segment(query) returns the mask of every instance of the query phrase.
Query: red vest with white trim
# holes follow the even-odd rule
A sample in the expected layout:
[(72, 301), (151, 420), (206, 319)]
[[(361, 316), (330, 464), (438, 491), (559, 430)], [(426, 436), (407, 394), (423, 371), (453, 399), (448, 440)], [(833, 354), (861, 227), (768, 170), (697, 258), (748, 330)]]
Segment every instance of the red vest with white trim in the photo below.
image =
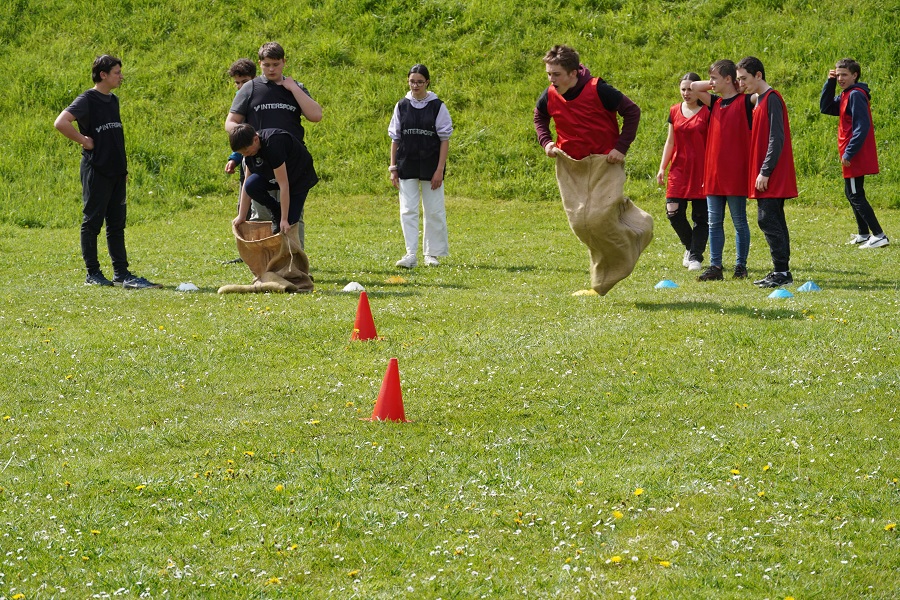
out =
[[(749, 187), (749, 198), (770, 198), (781, 199), (794, 198), (798, 196), (790, 129), (787, 108), (782, 96), (775, 90), (771, 88), (761, 96), (755, 109), (753, 115), (750, 150)], [(775, 167), (770, 176), (767, 191), (757, 191), (755, 184), (766, 155), (768, 148), (770, 129), (768, 110), (768, 102), (773, 93), (781, 100), (783, 108), (782, 116), (785, 139), (783, 148)]]
[(859, 152), (850, 159), (851, 163), (850, 167), (842, 167), (843, 177), (848, 178), (875, 174), (879, 173), (879, 168), (871, 110), (867, 95), (862, 89), (851, 88), (842, 92), (840, 100), (840, 109), (838, 137), (839, 154), (842, 158), (852, 136), (852, 117), (847, 108), (851, 93), (861, 94), (865, 97), (870, 125), (868, 134)]
[(557, 135), (556, 146), (578, 161), (592, 154), (607, 154), (613, 149), (619, 137), (619, 127), (616, 113), (605, 108), (598, 96), (597, 87), (598, 78), (592, 78), (575, 99), (568, 101), (552, 86), (548, 88), (548, 112), (553, 119)]

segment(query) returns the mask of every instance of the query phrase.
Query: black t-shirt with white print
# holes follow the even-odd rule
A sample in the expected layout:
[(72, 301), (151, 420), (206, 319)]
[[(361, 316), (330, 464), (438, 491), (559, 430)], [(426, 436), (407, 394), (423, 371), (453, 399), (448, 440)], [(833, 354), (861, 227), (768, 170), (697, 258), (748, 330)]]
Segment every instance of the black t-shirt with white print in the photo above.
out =
[(123, 127), (121, 121), (118, 97), (113, 94), (105, 94), (93, 88), (78, 96), (66, 110), (75, 117), (80, 133), (91, 138), (94, 142), (93, 150), (82, 150), (83, 160), (89, 163), (93, 168), (107, 176), (113, 177), (127, 174), (127, 162)]

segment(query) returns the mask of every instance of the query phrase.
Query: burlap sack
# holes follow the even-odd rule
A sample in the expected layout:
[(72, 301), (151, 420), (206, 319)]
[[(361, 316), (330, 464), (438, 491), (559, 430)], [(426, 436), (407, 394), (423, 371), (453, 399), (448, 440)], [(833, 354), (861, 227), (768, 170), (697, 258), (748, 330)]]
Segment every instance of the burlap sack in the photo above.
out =
[(581, 160), (575, 160), (558, 150), (556, 161), (556, 174), (564, 208), (572, 231), (590, 250), (592, 288), (601, 296), (605, 295), (614, 285), (631, 274), (642, 252), (652, 240), (653, 222), (651, 215), (640, 209), (624, 196), (625, 171), (623, 165), (607, 163), (606, 155), (590, 155)]
[(273, 235), (271, 231), (271, 222), (264, 221), (254, 222), (247, 221), (233, 228), (239, 254), (254, 276), (253, 284), (247, 285), (227, 285), (220, 288), (218, 293), (279, 292), (310, 292), (315, 287), (308, 273), (309, 267), (308, 259), (300, 244), (298, 226), (292, 226), (287, 234), (280, 233)]

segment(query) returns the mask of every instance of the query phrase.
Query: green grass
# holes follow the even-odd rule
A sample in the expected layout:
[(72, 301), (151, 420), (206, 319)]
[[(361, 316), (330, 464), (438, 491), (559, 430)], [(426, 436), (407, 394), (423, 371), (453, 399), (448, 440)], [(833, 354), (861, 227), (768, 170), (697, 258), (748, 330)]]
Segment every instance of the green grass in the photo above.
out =
[[(1, 228), (2, 267), (0, 366), (0, 544), (0, 596), (36, 598), (146, 592), (152, 597), (508, 597), (512, 596), (718, 598), (894, 597), (900, 537), (884, 528), (898, 518), (898, 298), (892, 247), (867, 253), (840, 244), (851, 225), (849, 210), (789, 206), (796, 280), (819, 282), (824, 291), (776, 301), (746, 282), (697, 283), (681, 268), (678, 244), (656, 202), (656, 237), (632, 275), (603, 298), (570, 296), (588, 283), (586, 251), (570, 232), (559, 204), (449, 199), (452, 256), (441, 268), (399, 272), (390, 266), (403, 250), (392, 192), (373, 197), (310, 200), (307, 242), (318, 289), (310, 295), (216, 295), (219, 284), (249, 282), (246, 266), (221, 264), (236, 255), (228, 227), (233, 198), (210, 201), (167, 221), (129, 227), (128, 243), (135, 272), (166, 284), (165, 290), (134, 292), (83, 286), (76, 229)], [(370, 415), (389, 358), (398, 356), (408, 425), (360, 421)], [(381, 342), (349, 342), (358, 296), (339, 292), (352, 279), (367, 287)], [(750, 275), (761, 275), (769, 265), (764, 243), (754, 227)], [(897, 211), (882, 211), (887, 231), (900, 229)], [(191, 295), (173, 291), (184, 280), (202, 288)], [(663, 277), (681, 285), (672, 291), (652, 288)], [(385, 283), (400, 273), (406, 284)]]
[[(0, 599), (75, 597), (426, 597), (891, 598), (896, 596), (898, 495), (898, 286), (894, 246), (866, 253), (841, 244), (854, 229), (835, 159), (835, 119), (818, 115), (817, 98), (826, 72), (838, 57), (855, 56), (871, 86), (882, 172), (865, 183), (886, 232), (900, 232), (898, 201), (898, 14), (893, 3), (581, 0), (563, 3), (408, 0), (324, 0), (263, 7), (230, 1), (203, 3), (16, 0), (0, 5), (0, 56), (11, 72), (0, 96), (0, 254)], [(698, 283), (687, 276), (654, 179), (665, 134), (665, 118), (683, 72), (749, 54), (759, 55), (790, 110), (801, 196), (788, 207), (796, 284), (812, 278), (824, 291), (776, 301), (746, 282)], [(220, 174), (228, 151), (222, 125), (234, 92), (224, 70), (271, 38), (288, 49), (288, 73), (307, 84), (326, 116), (306, 129), (322, 180), (307, 204), (307, 239), (317, 290), (311, 295), (218, 296), (219, 285), (250, 282), (246, 266), (222, 264), (237, 255), (229, 225), (235, 209), (235, 181)], [(540, 57), (554, 43), (572, 43), (589, 66), (643, 107), (642, 126), (628, 157), (627, 193), (656, 218), (656, 237), (630, 277), (604, 298), (571, 296), (588, 285), (587, 252), (567, 228), (551, 169), (534, 140), (530, 111), (546, 82)], [(122, 57), (126, 81), (120, 92), (130, 160), (128, 248), (133, 270), (167, 287), (142, 293), (84, 287), (78, 236), (80, 201), (77, 148), (53, 130), (53, 119), (89, 82), (89, 64), (102, 51)], [(405, 91), (405, 72), (415, 62), (425, 62), (455, 121), (447, 183), (452, 257), (441, 268), (399, 273), (391, 266), (402, 252), (395, 193), (387, 182), (387, 125), (393, 104)], [(390, 357), (398, 357), (408, 424), (367, 423)], [(349, 280), (365, 285), (382, 341), (350, 343), (358, 296), (339, 292)], [(753, 226), (752, 277), (769, 270), (763, 237)], [(202, 288), (192, 295), (173, 291), (186, 280)], [(652, 288), (663, 277), (681, 285), (672, 291)]]
[(78, 147), (52, 129), (53, 120), (90, 82), (90, 64), (96, 55), (109, 51), (124, 59), (125, 84), (119, 89), (130, 160), (132, 213), (135, 220), (156, 220), (200, 204), (223, 191), (221, 172), (228, 152), (223, 123), (235, 89), (224, 72), (237, 57), (253, 57), (263, 41), (278, 39), (287, 50), (288, 72), (306, 84), (325, 110), (324, 121), (307, 127), (309, 145), (323, 180), (318, 193), (336, 196), (379, 194), (385, 187), (389, 148), (386, 130), (393, 104), (406, 92), (405, 75), (412, 63), (425, 62), (432, 72), (432, 87), (449, 106), (455, 125), (448, 168), (458, 176), (454, 193), (473, 198), (552, 200), (557, 196), (549, 162), (543, 159), (534, 134), (531, 114), (536, 100), (547, 84), (540, 58), (553, 43), (572, 43), (590, 68), (634, 99), (644, 111), (638, 137), (628, 155), (634, 195), (641, 200), (654, 193), (668, 107), (678, 101), (678, 79), (688, 70), (704, 73), (715, 59), (757, 54), (766, 65), (768, 81), (784, 94), (790, 113), (802, 203), (844, 206), (835, 141), (836, 119), (818, 114), (818, 96), (828, 71), (837, 59), (851, 54), (863, 64), (863, 78), (871, 87), (882, 174), (866, 183), (876, 207), (900, 207), (897, 198), (900, 125), (894, 117), (900, 105), (895, 66), (900, 62), (900, 15), (892, 2), (874, 1), (849, 6), (844, 2), (813, 3), (787, 0), (682, 2), (678, 1), (579, 0), (572, 2), (413, 0), (322, 0), (257, 7), (232, 0), (195, 3), (48, 0), (40, 3), (18, 0), (0, 5), (3, 40), (0, 56), (12, 70), (0, 99), (0, 117), (6, 133), (0, 141), (0, 222), (32, 227), (65, 227), (79, 222)]

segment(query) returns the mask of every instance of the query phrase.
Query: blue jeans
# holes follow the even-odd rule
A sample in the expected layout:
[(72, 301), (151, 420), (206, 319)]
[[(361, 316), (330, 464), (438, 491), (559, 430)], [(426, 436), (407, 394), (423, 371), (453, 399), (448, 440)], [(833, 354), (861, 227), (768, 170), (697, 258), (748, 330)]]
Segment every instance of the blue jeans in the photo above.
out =
[(750, 232), (746, 214), (746, 197), (738, 196), (707, 196), (709, 231), (710, 264), (715, 266), (722, 267), (722, 257), (725, 241), (724, 226), (724, 210), (727, 203), (736, 234), (736, 264), (746, 266), (750, 245)]

